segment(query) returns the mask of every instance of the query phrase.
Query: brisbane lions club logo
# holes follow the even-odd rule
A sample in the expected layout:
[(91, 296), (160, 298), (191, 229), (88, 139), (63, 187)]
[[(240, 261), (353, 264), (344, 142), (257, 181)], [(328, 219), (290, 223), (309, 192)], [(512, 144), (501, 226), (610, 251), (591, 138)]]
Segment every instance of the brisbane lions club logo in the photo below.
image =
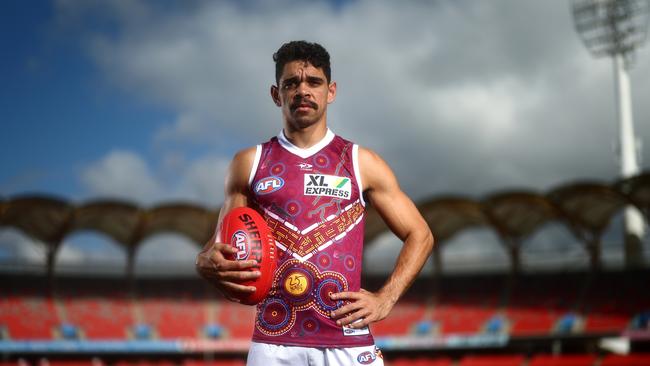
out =
[(272, 176), (261, 179), (257, 182), (254, 189), (256, 194), (263, 195), (269, 194), (279, 190), (285, 185), (284, 180), (279, 177)]

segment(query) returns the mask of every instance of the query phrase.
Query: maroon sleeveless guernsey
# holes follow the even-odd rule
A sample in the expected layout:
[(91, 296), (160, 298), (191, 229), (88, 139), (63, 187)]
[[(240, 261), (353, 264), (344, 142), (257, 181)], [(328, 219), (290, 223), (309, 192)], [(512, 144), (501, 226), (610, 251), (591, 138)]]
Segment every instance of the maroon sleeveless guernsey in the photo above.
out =
[(374, 342), (368, 328), (354, 329), (337, 326), (329, 313), (345, 304), (344, 302), (330, 300), (329, 293), (344, 291), (360, 291), (365, 214), (365, 203), (362, 196), (358, 160), (358, 146), (328, 131), (322, 141), (307, 149), (298, 148), (286, 139), (283, 132), (258, 147), (249, 180), (253, 204), (263, 215), (275, 237), (279, 253), (278, 264), (270, 294), (258, 305), (253, 340), (257, 342), (310, 347), (351, 347), (372, 345)]

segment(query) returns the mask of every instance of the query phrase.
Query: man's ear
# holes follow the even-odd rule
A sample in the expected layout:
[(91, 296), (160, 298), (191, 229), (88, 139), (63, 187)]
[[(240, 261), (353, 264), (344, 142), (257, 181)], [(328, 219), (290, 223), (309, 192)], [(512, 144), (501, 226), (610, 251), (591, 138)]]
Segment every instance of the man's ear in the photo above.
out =
[(281, 101), (279, 95), (279, 90), (277, 86), (276, 85), (272, 85), (270, 89), (270, 93), (273, 100), (275, 104), (279, 107), (281, 106)]
[(328, 104), (334, 102), (335, 98), (336, 98), (337, 86), (336, 82), (333, 82), (329, 84), (328, 89), (328, 93), (327, 102)]

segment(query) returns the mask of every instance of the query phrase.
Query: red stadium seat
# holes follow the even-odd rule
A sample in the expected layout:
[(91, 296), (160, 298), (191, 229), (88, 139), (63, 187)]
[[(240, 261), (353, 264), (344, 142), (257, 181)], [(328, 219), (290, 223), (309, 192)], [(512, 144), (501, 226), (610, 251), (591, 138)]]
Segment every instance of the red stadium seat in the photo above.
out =
[(158, 298), (150, 298), (140, 301), (144, 322), (153, 326), (157, 329), (159, 338), (167, 339), (174, 338), (197, 338), (201, 337), (201, 331), (206, 322), (206, 307), (203, 301), (185, 298), (186, 299)]
[(458, 366), (520, 366), (523, 364), (525, 357), (522, 355), (476, 355), (472, 356), (466, 356), (459, 362)]
[(167, 360), (163, 359), (161, 360), (149, 359), (142, 359), (138, 360), (119, 360), (113, 365), (118, 366), (174, 366), (177, 364), (171, 360)]
[(186, 359), (182, 361), (182, 366), (206, 366), (206, 365), (205, 361), (201, 360), (190, 359)]
[(479, 333), (484, 324), (494, 315), (497, 309), (489, 307), (481, 307), (473, 305), (449, 303), (440, 305), (434, 309), (433, 319), (441, 324), (440, 330), (442, 334), (470, 334)]
[(217, 323), (223, 326), (227, 330), (229, 338), (238, 339), (250, 339), (254, 329), (256, 310), (254, 306), (243, 305), (225, 300), (220, 303), (217, 316)]
[(386, 361), (385, 364), (388, 366), (452, 366), (452, 361), (448, 358), (441, 358), (423, 357), (411, 358), (401, 357), (390, 361)]
[(209, 361), (189, 359), (183, 361), (182, 366), (246, 366), (246, 361), (242, 359), (237, 358), (235, 359), (222, 359)]
[(426, 310), (425, 308), (425, 304), (421, 303), (405, 302), (407, 303), (397, 303), (387, 318), (371, 325), (371, 330), (374, 335), (381, 336), (396, 336), (409, 334), (414, 325), (423, 319)]
[(525, 335), (538, 334), (545, 335), (551, 332), (555, 322), (557, 319), (557, 315), (545, 309), (523, 308), (525, 309), (507, 309), (507, 316), (511, 323), (511, 328), (510, 333), (514, 335)]
[(594, 366), (596, 357), (592, 355), (560, 355), (556, 356), (550, 355), (537, 355), (532, 358), (528, 366)]
[(586, 320), (585, 329), (586, 331), (595, 332), (612, 332), (621, 331), (627, 328), (627, 326), (632, 316), (625, 314), (610, 314), (594, 313), (588, 315)]
[(598, 277), (591, 286), (585, 297), (585, 303), (582, 310), (586, 316), (585, 331), (590, 332), (620, 332), (628, 327), (634, 315), (644, 310), (647, 303), (650, 298), (648, 291), (639, 291), (639, 289), (647, 288), (647, 276), (637, 276), (633, 275), (622, 278), (611, 275), (604, 275)]
[(650, 365), (650, 352), (645, 354), (619, 355), (610, 354), (605, 357), (602, 362), (600, 366), (646, 366)]
[(46, 365), (53, 366), (101, 366), (105, 364), (99, 359), (88, 359), (86, 360), (48, 360)]
[(5, 324), (10, 338), (22, 340), (31, 339), (52, 339), (53, 333), (53, 329), (59, 324), (59, 319), (51, 298), (47, 297), (31, 297), (8, 296), (0, 301), (0, 324)]
[(127, 336), (127, 330), (133, 326), (133, 310), (131, 304), (131, 300), (125, 299), (124, 295), (120, 293), (108, 293), (101, 297), (93, 296), (95, 297), (70, 296), (64, 300), (68, 322), (76, 325), (82, 329), (85, 337), (89, 339), (125, 339)]

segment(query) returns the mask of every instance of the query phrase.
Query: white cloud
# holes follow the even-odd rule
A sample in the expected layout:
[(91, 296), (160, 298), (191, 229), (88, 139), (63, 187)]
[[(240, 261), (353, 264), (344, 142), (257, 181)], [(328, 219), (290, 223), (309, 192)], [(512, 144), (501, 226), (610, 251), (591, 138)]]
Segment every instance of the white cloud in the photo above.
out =
[[(395, 266), (397, 258), (402, 248), (402, 242), (391, 232), (388, 231), (378, 236), (373, 242), (366, 244), (363, 256), (363, 273), (371, 275), (384, 275), (391, 272)], [(433, 273), (433, 268), (432, 259), (430, 256), (425, 263), (419, 275), (420, 277), (429, 276)]]
[(207, 207), (216, 207), (222, 205), (224, 194), (224, 182), (227, 170), (230, 162), (229, 158), (210, 156), (206, 156), (192, 163), (188, 168), (180, 184), (179, 191), (179, 195), (200, 203)]
[(140, 156), (134, 152), (121, 150), (113, 150), (100, 160), (93, 163), (84, 169), (81, 176), (82, 181), (89, 193), (94, 196), (105, 196), (119, 198), (139, 202), (150, 202), (160, 199), (162, 195), (162, 187), (153, 174), (146, 161)]
[(129, 200), (139, 204), (150, 205), (163, 201), (178, 200), (185, 200), (194, 202), (207, 207), (217, 207), (223, 202), (224, 181), (230, 158), (211, 155), (206, 155), (196, 160), (189, 161), (182, 155), (172, 151), (165, 155), (159, 168), (150, 163), (141, 155), (132, 151), (115, 150), (96, 161), (91, 163), (83, 169), (81, 177), (90, 197), (101, 196)]
[(43, 265), (46, 263), (47, 249), (44, 243), (31, 238), (23, 233), (19, 230), (14, 228), (0, 228), (0, 262), (21, 262), (31, 264), (38, 264)]
[(93, 231), (77, 231), (66, 237), (56, 253), (55, 262), (55, 272), (60, 273), (101, 273), (121, 276), (125, 274), (127, 261), (127, 256), (125, 248), (107, 236), (101, 233)]
[(199, 141), (205, 143), (217, 140), (215, 134), (207, 133), (205, 131), (211, 131), (215, 129), (214, 121), (210, 121), (208, 118), (195, 115), (189, 113), (185, 114), (183, 113), (178, 116), (177, 120), (170, 124), (165, 125), (159, 129), (154, 139), (160, 143), (180, 141)]
[(448, 242), (442, 243), (441, 252), (444, 272), (475, 272), (482, 269), (487, 270), (506, 272), (510, 269), (511, 265), (507, 251), (493, 230), (485, 227), (467, 229), (458, 233), (452, 238)]
[(195, 266), (195, 259), (200, 249), (198, 245), (182, 235), (171, 233), (163, 233), (152, 236), (143, 241), (136, 252), (135, 265), (135, 273), (141, 275), (155, 273), (159, 274), (162, 272), (168, 273), (173, 272), (174, 275), (185, 274), (196, 275)]
[[(220, 153), (193, 162), (185, 155), (168, 155), (160, 165), (127, 152), (112, 152), (85, 172), (83, 179), (91, 193), (118, 195), (145, 202), (173, 196), (213, 203), (220, 200), (226, 161), (236, 150), (275, 135), (281, 124), (280, 112), (271, 104), (267, 88), (275, 80), (271, 54), (287, 39), (313, 39), (325, 45), (332, 55), (334, 79), (338, 81), (339, 96), (328, 112), (333, 130), (379, 152), (394, 169), (405, 191), (417, 199), (448, 192), (479, 196), (498, 189), (529, 187), (543, 192), (578, 177), (614, 181), (618, 170), (611, 146), (616, 139), (615, 105), (610, 61), (591, 59), (574, 30), (569, 7), (565, 1), (425, 2), (363, 1), (348, 2), (337, 9), (324, 1), (296, 4), (288, 2), (216, 2), (184, 3), (172, 12), (154, 2), (103, 2), (82, 5), (78, 2), (60, 1), (57, 7), (63, 22), (73, 23), (100, 16), (114, 21), (115, 32), (92, 30), (87, 49), (107, 79), (137, 96), (146, 98), (176, 112), (176, 118), (153, 133), (152, 138), (159, 146), (178, 142), (214, 146)], [(650, 137), (650, 103), (650, 67), (648, 50), (642, 50), (631, 73), (637, 134), (646, 140)], [(181, 166), (177, 181), (158, 182), (158, 166)], [(650, 152), (646, 148), (644, 164), (650, 161)]]
[(57, 254), (57, 259), (55, 265), (56, 267), (63, 266), (67, 266), (71, 265), (76, 266), (84, 265), (86, 262), (84, 253), (81, 249), (75, 248), (69, 245), (63, 245), (60, 250)]
[[(176, 121), (160, 127), (153, 137), (161, 141), (186, 141), (227, 146), (228, 153), (272, 136), (280, 128), (280, 114), (270, 101), (267, 87), (274, 81), (271, 55), (285, 40), (305, 38), (323, 43), (333, 56), (333, 76), (339, 83), (339, 98), (331, 108), (330, 121), (336, 131), (378, 151), (394, 167), (408, 193), (418, 198), (448, 190), (480, 194), (514, 185), (548, 189), (561, 182), (580, 177), (614, 179), (617, 170), (611, 150), (616, 131), (612, 126), (615, 106), (612, 96), (611, 67), (606, 60), (593, 60), (581, 44), (573, 28), (569, 7), (564, 2), (504, 1), (488, 4), (472, 2), (427, 2), (355, 1), (336, 9), (325, 1), (292, 6), (289, 2), (270, 5), (260, 1), (242, 5), (231, 2), (194, 3), (174, 12), (147, 2), (100, 3), (105, 17), (112, 17), (119, 32), (94, 32), (88, 50), (110, 80), (138, 95), (158, 102), (177, 111)], [(638, 61), (633, 82), (635, 100), (646, 100), (640, 94), (650, 97), (650, 68)], [(638, 102), (634, 107), (640, 136), (650, 133), (641, 121), (650, 119), (650, 107)], [(72, 13), (76, 3), (60, 2), (61, 13)]]
[(520, 255), (521, 256), (522, 268), (533, 271), (538, 270), (555, 270), (559, 269), (568, 270), (584, 269), (589, 267), (589, 255), (586, 250), (584, 244), (578, 240), (576, 238), (563, 223), (557, 222), (549, 222), (524, 241), (522, 244)]

